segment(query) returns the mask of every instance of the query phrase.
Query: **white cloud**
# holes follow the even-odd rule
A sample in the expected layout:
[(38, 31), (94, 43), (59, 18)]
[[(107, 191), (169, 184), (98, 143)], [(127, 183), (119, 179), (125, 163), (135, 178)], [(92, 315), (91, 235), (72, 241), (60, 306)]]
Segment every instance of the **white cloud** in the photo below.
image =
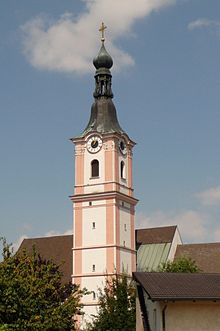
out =
[(197, 29), (200, 28), (213, 28), (220, 27), (220, 21), (212, 20), (205, 18), (201, 18), (199, 19), (198, 19), (189, 23), (188, 25), (188, 29), (191, 30)]
[(175, 214), (173, 213), (166, 213), (159, 211), (153, 213), (148, 216), (142, 214), (138, 214), (136, 218), (136, 224), (137, 228), (147, 228), (163, 226), (177, 225), (179, 229), (182, 238), (184, 242), (200, 242), (204, 241), (208, 238), (207, 233), (208, 230), (206, 226), (208, 222), (208, 216), (193, 210), (189, 210)]
[(214, 241), (219, 242), (220, 242), (220, 229), (216, 229), (214, 233)]
[(65, 13), (56, 21), (51, 20), (48, 16), (42, 15), (31, 20), (22, 26), (23, 36), (23, 51), (30, 63), (35, 67), (41, 69), (52, 70), (71, 73), (85, 73), (91, 70), (91, 60), (97, 53), (99, 46), (99, 39), (97, 35), (98, 26), (103, 20), (109, 28), (107, 34), (107, 47), (113, 58), (117, 58), (117, 63), (116, 67), (130, 66), (134, 64), (134, 59), (127, 53), (115, 44), (118, 37), (131, 35), (131, 30), (134, 23), (137, 19), (142, 19), (151, 13), (169, 5), (175, 4), (176, 0), (120, 0), (116, 1), (108, 0), (82, 0), (85, 4), (85, 11), (78, 16), (74, 16), (70, 13)]
[(220, 206), (220, 186), (216, 186), (218, 187), (214, 187), (202, 192), (196, 194), (196, 196), (203, 205), (207, 206), (211, 206), (218, 205)]
[(66, 235), (71, 235), (73, 234), (73, 230), (71, 229), (70, 229), (66, 230), (67, 231), (61, 233), (57, 231), (53, 230), (50, 231), (46, 233), (43, 237), (59, 236)]
[(24, 234), (18, 238), (16, 242), (12, 244), (12, 248), (14, 253), (17, 251), (21, 244), (24, 239), (28, 238), (29, 237), (25, 234)]

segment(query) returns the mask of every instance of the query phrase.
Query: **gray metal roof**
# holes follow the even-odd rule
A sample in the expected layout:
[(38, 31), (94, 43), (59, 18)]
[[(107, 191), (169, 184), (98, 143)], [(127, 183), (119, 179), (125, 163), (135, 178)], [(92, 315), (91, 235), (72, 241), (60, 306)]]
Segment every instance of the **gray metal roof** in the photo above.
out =
[(150, 244), (142, 245), (138, 248), (137, 255), (137, 270), (140, 271), (157, 271), (159, 266), (163, 263), (167, 261), (167, 260), (171, 245), (171, 243), (163, 243), (159, 244)]
[(110, 133), (116, 133), (123, 134), (125, 133), (121, 127), (120, 126), (117, 117), (116, 109), (113, 102), (111, 98), (102, 97), (97, 99), (96, 99), (92, 106), (91, 111), (91, 115), (89, 121), (89, 122), (84, 130), (80, 136), (81, 137), (83, 137), (90, 132), (94, 132), (95, 131), (101, 134)]

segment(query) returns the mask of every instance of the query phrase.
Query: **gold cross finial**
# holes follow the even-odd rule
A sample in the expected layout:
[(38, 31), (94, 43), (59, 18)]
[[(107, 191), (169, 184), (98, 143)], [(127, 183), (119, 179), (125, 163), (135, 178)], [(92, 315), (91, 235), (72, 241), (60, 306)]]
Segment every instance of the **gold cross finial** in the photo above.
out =
[(101, 41), (104, 42), (105, 41), (104, 32), (107, 27), (105, 26), (103, 22), (102, 23), (99, 29), (99, 30), (101, 33)]

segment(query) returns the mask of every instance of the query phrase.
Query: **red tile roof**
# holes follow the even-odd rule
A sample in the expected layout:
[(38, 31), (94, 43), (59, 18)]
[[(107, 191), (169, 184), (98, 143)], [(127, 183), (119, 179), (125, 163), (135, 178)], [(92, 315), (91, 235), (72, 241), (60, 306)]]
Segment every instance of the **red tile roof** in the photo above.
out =
[(190, 244), (178, 245), (175, 255), (175, 259), (176, 259), (180, 257), (189, 257), (196, 262), (196, 264), (202, 272), (211, 273), (220, 273), (220, 243), (205, 243), (201, 244)]
[(46, 259), (51, 260), (58, 265), (60, 265), (60, 269), (63, 273), (62, 282), (66, 283), (67, 282), (71, 281), (72, 269), (72, 259), (73, 235), (65, 235), (61, 236), (46, 237), (38, 238), (24, 239), (20, 247), (19, 248), (18, 253), (25, 249), (27, 252), (31, 252), (34, 246), (36, 250), (42, 257)]

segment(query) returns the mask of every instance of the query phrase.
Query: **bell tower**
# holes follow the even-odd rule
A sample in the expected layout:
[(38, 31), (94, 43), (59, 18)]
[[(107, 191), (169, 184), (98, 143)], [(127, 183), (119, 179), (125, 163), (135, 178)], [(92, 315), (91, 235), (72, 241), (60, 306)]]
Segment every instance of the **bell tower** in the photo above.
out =
[(74, 194), (71, 198), (73, 205), (73, 232), (74, 236), (73, 247), (73, 282), (79, 284), (82, 288), (86, 288), (93, 293), (83, 298), (85, 317), (87, 321), (90, 315), (95, 314), (98, 301), (97, 294), (97, 289), (102, 288), (106, 277), (125, 272), (130, 275), (136, 268), (135, 234), (134, 223), (135, 206), (138, 200), (133, 197), (132, 169), (132, 151), (135, 144), (119, 124), (117, 117), (116, 109), (112, 100), (113, 96), (112, 89), (112, 76), (110, 70), (113, 65), (113, 60), (106, 50), (104, 43), (104, 31), (105, 27), (103, 23), (100, 29), (102, 33), (101, 48), (93, 63), (96, 69), (94, 99), (88, 124), (80, 135), (71, 139), (75, 146), (75, 181)]

